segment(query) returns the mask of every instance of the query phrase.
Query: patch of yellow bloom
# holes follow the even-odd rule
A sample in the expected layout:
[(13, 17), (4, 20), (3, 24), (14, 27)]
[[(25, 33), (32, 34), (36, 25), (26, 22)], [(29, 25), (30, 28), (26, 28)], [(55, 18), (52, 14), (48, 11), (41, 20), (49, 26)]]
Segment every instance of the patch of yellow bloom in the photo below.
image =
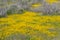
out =
[[(35, 12), (26, 12), (22, 14), (14, 14), (14, 15), (10, 15), (7, 18), (0, 18), (0, 38), (4, 38), (4, 37), (7, 37), (12, 34), (17, 32), (23, 34), (27, 35), (28, 33), (29, 35), (34, 35), (33, 38), (31, 38), (31, 40), (35, 39), (35, 40), (42, 40), (44, 38), (42, 37), (42, 39), (40, 37), (37, 37), (36, 35), (38, 35), (38, 33), (37, 32), (41, 32), (42, 34), (45, 34), (48, 35), (49, 37), (55, 37), (57, 33), (56, 33), (56, 31), (50, 32), (49, 29), (55, 29), (55, 26), (52, 24), (51, 23), (47, 23), (47, 22), (60, 22), (60, 16), (38, 16), (38, 13), (35, 13)], [(35, 35), (35, 34), (37, 34)], [(4, 24), (5, 24), (5, 25)], [(4, 26), (3, 25), (4, 25)], [(34, 37), (35, 36), (35, 37)]]
[(32, 4), (32, 7), (35, 8), (43, 5), (39, 3), (34, 3), (36, 4)]
[(60, 1), (57, 0), (46, 0), (46, 2), (48, 2), (50, 4), (55, 3)]

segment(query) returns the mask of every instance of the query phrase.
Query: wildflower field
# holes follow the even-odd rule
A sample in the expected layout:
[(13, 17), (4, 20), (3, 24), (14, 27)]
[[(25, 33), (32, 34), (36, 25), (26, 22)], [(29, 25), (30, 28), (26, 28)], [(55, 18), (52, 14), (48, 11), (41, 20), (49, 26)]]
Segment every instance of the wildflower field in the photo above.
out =
[[(6, 7), (2, 6), (4, 5), (0, 5), (0, 40), (60, 40), (60, 8), (59, 10), (60, 6), (56, 4), (57, 5), (54, 4), (54, 6), (52, 5), (53, 3), (57, 3), (60, 1), (54, 0), (46, 0), (46, 2), (44, 1), (44, 3), (39, 4), (41, 3), (34, 3), (36, 2), (40, 2), (35, 0), (33, 4), (32, 5), (31, 4), (24, 5), (26, 4), (23, 4), (24, 7), (22, 7), (24, 8), (20, 7), (22, 5), (19, 4), (20, 6), (17, 5), (15, 5), (15, 3), (16, 2), (18, 1), (15, 0), (14, 2), (14, 4), (13, 2), (8, 2), (9, 6), (8, 5), (8, 10), (4, 8)], [(14, 5), (11, 6), (9, 5), (11, 4), (13, 3)], [(44, 7), (42, 9), (39, 7)], [(45, 4), (47, 2), (49, 4)], [(28, 5), (31, 5), (31, 6), (30, 7)], [(22, 1), (26, 2), (24, 0)], [(20, 1), (22, 0), (18, 0)], [(19, 7), (15, 7), (17, 6)], [(26, 7), (27, 5), (28, 7)]]
[[(59, 33), (60, 29), (60, 16), (40, 16), (39, 14), (32, 12), (26, 12), (22, 14), (16, 14), (10, 15), (6, 18), (0, 18), (0, 40), (60, 40), (59, 37), (60, 37)], [(30, 14), (29, 15), (29, 13), (30, 13)]]

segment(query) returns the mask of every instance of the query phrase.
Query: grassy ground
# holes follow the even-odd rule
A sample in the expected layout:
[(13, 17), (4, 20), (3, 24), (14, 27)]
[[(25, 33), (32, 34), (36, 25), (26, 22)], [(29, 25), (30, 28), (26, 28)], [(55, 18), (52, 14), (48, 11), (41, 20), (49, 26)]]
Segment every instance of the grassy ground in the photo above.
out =
[(0, 40), (59, 40), (59, 36), (60, 38), (59, 33), (60, 29), (59, 31), (60, 27), (60, 16), (46, 16), (48, 15), (44, 16), (39, 15), (39, 13), (30, 12), (26, 12), (21, 14), (15, 14), (7, 16), (9, 17), (4, 18), (0, 18)]

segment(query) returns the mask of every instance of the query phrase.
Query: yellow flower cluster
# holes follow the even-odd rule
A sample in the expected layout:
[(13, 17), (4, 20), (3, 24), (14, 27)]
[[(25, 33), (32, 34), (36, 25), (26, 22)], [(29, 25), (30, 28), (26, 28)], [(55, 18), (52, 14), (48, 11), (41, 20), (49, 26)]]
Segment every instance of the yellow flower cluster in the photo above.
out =
[(55, 3), (60, 1), (57, 0), (46, 0), (46, 2), (48, 2), (50, 4)]
[[(32, 40), (44, 40), (44, 38), (40, 36), (43, 36), (41, 35), (45, 36), (45, 35), (49, 37), (55, 37), (57, 34), (56, 28), (54, 24), (54, 23), (59, 22), (60, 22), (60, 16), (39, 16), (38, 13), (32, 12), (26, 12), (22, 14), (17, 14), (7, 16), (9, 17), (4, 18), (0, 18), (0, 38), (3, 40), (4, 38), (9, 36), (15, 33), (18, 33), (26, 35), (30, 35), (33, 36), (29, 39)], [(40, 33), (41, 33), (41, 34), (40, 35)], [(45, 37), (45, 39), (46, 39), (46, 38)]]

